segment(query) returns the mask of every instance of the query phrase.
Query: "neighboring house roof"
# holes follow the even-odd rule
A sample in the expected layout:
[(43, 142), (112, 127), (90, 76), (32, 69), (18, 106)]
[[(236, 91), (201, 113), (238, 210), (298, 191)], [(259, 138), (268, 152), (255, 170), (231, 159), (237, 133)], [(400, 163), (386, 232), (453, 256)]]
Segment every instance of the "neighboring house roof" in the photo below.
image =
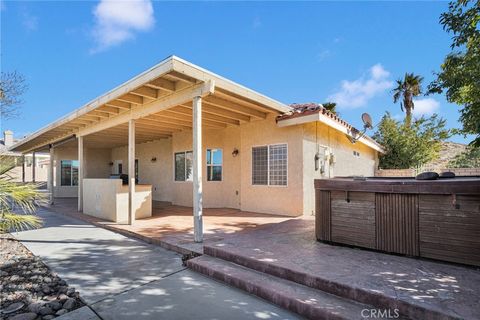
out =
[[(277, 117), (276, 119), (279, 126), (287, 126), (311, 122), (315, 121), (319, 121), (350, 136), (353, 136), (361, 132), (350, 124), (325, 108), (321, 104), (315, 103), (294, 103), (289, 106), (292, 107), (292, 111), (283, 114)], [(358, 141), (382, 153), (385, 152), (384, 147), (367, 135), (363, 135)]]
[[(5, 146), (5, 141), (2, 139), (0, 139), (0, 155), (15, 156), (21, 156), (21, 153), (17, 152), (9, 151), (9, 147)], [(18, 140), (14, 140), (14, 144), (16, 141)]]

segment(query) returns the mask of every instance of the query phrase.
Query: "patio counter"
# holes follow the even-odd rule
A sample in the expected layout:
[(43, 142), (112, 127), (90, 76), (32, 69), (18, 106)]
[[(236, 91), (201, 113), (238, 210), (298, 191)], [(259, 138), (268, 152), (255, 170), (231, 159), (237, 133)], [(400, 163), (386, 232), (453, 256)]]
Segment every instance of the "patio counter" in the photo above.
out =
[[(83, 179), (84, 184), (83, 191), (83, 213), (107, 220), (119, 223), (128, 223), (128, 204), (129, 200), (128, 193), (128, 185), (122, 185), (122, 179)], [(152, 185), (138, 184), (135, 187), (135, 192), (133, 200), (133, 208), (135, 211), (135, 219), (151, 217), (152, 213)]]

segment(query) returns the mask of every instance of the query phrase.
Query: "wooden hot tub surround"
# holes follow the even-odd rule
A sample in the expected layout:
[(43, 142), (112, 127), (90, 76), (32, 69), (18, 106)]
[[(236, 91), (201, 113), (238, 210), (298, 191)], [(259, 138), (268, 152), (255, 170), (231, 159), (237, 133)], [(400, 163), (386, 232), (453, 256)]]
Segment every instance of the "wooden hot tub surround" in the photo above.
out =
[(480, 177), (459, 177), (452, 179), (427, 180), (376, 178), (357, 179), (347, 178), (322, 179), (315, 180), (316, 212), (316, 238), (321, 241), (351, 245), (410, 256), (423, 257), (447, 261), (480, 266)]

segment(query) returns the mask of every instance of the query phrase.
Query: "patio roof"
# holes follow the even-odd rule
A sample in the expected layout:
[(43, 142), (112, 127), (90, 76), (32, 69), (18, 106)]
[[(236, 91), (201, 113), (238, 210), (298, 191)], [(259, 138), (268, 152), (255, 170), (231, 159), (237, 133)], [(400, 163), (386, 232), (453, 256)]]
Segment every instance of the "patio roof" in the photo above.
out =
[(39, 130), (13, 145), (10, 150), (24, 153), (46, 149), (51, 144), (60, 143), (76, 136), (88, 136), (86, 143), (92, 146), (99, 146), (106, 141), (112, 146), (126, 145), (128, 140), (128, 121), (136, 118), (137, 124), (136, 142), (141, 143), (168, 137), (175, 132), (192, 129), (192, 101), (194, 96), (203, 96), (203, 128), (225, 128), (229, 126), (237, 126), (245, 122), (266, 118), (268, 113), (279, 114), (291, 111), (291, 107), (267, 97), (177, 57), (170, 56), (155, 66), (86, 104), (78, 109)]

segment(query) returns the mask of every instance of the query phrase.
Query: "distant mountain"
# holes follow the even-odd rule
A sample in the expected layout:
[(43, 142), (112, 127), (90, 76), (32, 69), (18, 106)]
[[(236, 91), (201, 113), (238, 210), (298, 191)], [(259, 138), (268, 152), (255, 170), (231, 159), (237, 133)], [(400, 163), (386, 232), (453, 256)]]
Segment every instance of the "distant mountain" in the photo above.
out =
[(447, 168), (449, 161), (453, 159), (457, 155), (465, 151), (468, 145), (464, 144), (451, 142), (443, 142), (442, 147), (439, 153), (439, 157), (434, 161), (428, 163), (424, 166), (426, 167), (443, 168)]

